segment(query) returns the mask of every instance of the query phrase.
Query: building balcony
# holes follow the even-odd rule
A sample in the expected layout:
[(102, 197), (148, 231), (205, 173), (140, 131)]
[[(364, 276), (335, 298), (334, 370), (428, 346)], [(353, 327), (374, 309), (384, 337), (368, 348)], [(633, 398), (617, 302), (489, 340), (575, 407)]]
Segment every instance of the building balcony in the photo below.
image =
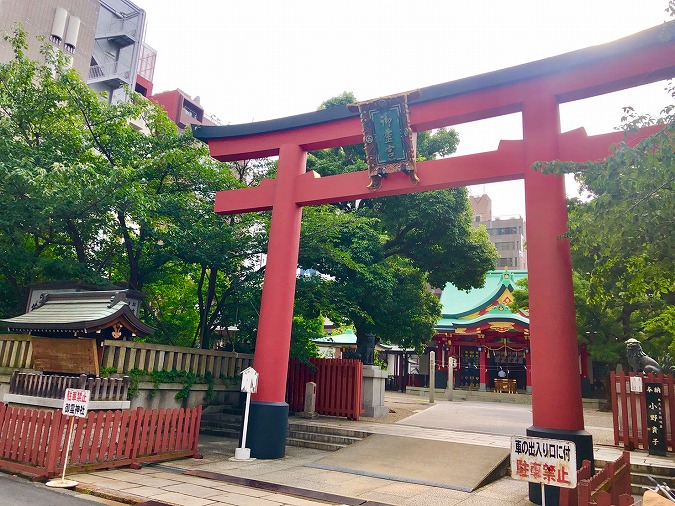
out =
[(137, 42), (139, 32), (138, 21), (135, 19), (131, 21), (120, 19), (112, 22), (108, 28), (102, 33), (96, 35), (96, 40), (107, 40), (112, 44), (120, 48), (126, 47), (132, 45)]
[(131, 74), (130, 69), (122, 67), (117, 61), (112, 63), (103, 65), (91, 65), (89, 68), (89, 77), (87, 81), (89, 85), (96, 83), (106, 83), (115, 88), (119, 87), (123, 84), (131, 84)]

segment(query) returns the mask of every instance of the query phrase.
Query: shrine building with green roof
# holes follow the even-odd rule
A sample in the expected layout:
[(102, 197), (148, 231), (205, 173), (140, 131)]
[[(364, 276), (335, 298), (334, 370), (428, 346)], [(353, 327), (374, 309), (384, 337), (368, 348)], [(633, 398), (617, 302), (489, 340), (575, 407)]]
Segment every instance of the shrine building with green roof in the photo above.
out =
[[(453, 366), (453, 381), (455, 389), (462, 389), (516, 393), (521, 392), (531, 393), (531, 368), (529, 314), (525, 309), (514, 312), (510, 309), (518, 281), (527, 278), (527, 270), (491, 270), (487, 275), (483, 287), (465, 291), (447, 283), (441, 294), (442, 316), (436, 325), (436, 332), (430, 347), (436, 351), (436, 388), (447, 388), (448, 366)], [(580, 351), (580, 372), (582, 377), (588, 361), (583, 347)]]

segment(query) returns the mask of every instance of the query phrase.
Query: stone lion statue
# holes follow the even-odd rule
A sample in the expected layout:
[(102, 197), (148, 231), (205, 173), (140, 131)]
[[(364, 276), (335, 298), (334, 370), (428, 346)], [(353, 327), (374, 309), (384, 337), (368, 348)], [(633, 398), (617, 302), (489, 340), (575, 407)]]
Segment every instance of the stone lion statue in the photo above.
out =
[(663, 367), (657, 361), (644, 353), (638, 340), (631, 338), (626, 341), (627, 357), (629, 363), (636, 373), (642, 372), (649, 373), (673, 373), (675, 370), (670, 356), (666, 354), (663, 358)]

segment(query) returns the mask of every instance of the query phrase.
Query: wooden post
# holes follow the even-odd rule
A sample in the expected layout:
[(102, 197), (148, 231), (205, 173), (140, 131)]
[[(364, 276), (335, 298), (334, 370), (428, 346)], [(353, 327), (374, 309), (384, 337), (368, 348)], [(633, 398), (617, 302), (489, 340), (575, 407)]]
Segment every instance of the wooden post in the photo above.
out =
[(432, 404), (435, 402), (435, 372), (436, 368), (435, 361), (435, 352), (431, 350), (429, 360), (429, 403)]

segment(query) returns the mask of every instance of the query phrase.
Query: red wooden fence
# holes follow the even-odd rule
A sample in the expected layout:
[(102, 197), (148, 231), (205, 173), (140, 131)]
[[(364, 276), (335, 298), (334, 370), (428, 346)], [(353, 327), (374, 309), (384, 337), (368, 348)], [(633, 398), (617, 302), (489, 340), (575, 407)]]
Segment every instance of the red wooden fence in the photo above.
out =
[[(647, 415), (645, 393), (630, 392), (630, 377), (637, 375), (632, 372), (628, 374), (610, 372), (610, 382), (615, 445), (622, 444), (627, 450), (642, 449), (648, 450)], [(662, 384), (663, 408), (663, 418), (667, 450), (671, 452), (675, 451), (675, 383), (673, 375), (639, 373), (637, 376), (643, 377), (643, 382), (658, 383)]]
[(303, 411), (304, 407), (305, 385), (309, 382), (316, 382), (316, 401), (315, 408), (317, 413), (322, 415), (344, 417), (349, 419), (358, 420), (362, 410), (362, 384), (363, 366), (360, 360), (352, 359), (333, 359), (311, 358), (309, 366), (296, 360), (290, 360), (287, 387), (287, 400), (290, 411)]
[(632, 506), (634, 502), (631, 492), (630, 471), (630, 453), (626, 451), (616, 461), (608, 463), (602, 470), (591, 476), (591, 462), (585, 459), (577, 473), (577, 487), (573, 489), (560, 488), (560, 506)]
[[(198, 438), (202, 406), (188, 409), (147, 410), (141, 407), (135, 410), (90, 412), (86, 418), (76, 418), (74, 424), (74, 436), (68, 463), (68, 472), (111, 468), (130, 465), (135, 467), (144, 462), (163, 460), (190, 456), (198, 458)], [(56, 476), (62, 469), (67, 447), (67, 437), (69, 433), (69, 419), (58, 410), (41, 410), (11, 407), (0, 403), (0, 469), (25, 473), (39, 479)]]

